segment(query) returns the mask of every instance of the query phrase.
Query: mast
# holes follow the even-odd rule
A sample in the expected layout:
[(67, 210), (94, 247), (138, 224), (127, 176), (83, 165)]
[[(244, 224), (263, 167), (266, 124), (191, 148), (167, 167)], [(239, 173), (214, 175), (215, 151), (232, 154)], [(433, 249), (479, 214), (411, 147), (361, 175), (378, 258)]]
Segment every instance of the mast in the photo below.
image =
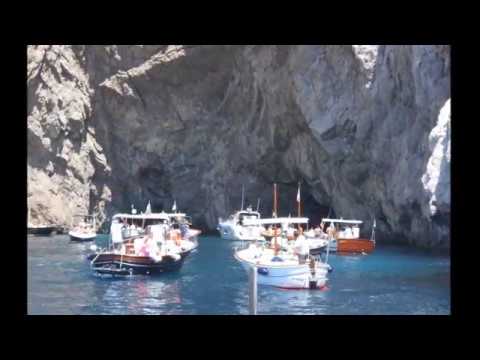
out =
[(241, 209), (243, 212), (244, 204), (244, 185), (242, 185), (242, 196)]
[[(277, 218), (277, 185), (278, 184), (274, 183), (274, 212), (273, 217)], [(274, 251), (275, 255), (276, 255), (278, 251), (277, 244), (277, 226), (275, 223), (273, 228), (274, 230)]]
[(274, 203), (273, 210), (273, 217), (277, 217), (277, 185), (278, 184), (274, 183), (274, 194), (273, 199)]
[(299, 181), (298, 186), (297, 198), (298, 212), (298, 217), (301, 217), (301, 204), (300, 187), (300, 183)]
[(371, 239), (375, 244), (375, 236), (376, 220), (374, 215), (374, 217), (372, 229)]

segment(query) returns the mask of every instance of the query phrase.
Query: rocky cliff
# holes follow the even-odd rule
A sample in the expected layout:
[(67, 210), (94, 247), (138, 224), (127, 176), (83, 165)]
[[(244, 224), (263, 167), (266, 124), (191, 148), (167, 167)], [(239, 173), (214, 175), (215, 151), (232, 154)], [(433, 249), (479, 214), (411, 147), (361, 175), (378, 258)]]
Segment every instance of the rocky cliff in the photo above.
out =
[(209, 46), (189, 45), (55, 46), (28, 46), (28, 200), (33, 220), (68, 224), (73, 212), (97, 211), (103, 220), (116, 211), (129, 211), (131, 203), (142, 210), (151, 199), (153, 210), (169, 209), (175, 199), (180, 209), (193, 215), (196, 224), (206, 229), (214, 229), (218, 219), (239, 207), (242, 183), (246, 187), (248, 202), (255, 204), (261, 197), (261, 210), (266, 215), (271, 214), (272, 182), (279, 182), (281, 214), (295, 213), (296, 184), (301, 181), (306, 214), (316, 222), (332, 208), (337, 216), (360, 218), (366, 221), (364, 229), (368, 233), (373, 216), (377, 218), (378, 241), (400, 241), (430, 247), (449, 247), (450, 185), (450, 57), (448, 46), (331, 45), (327, 46)]

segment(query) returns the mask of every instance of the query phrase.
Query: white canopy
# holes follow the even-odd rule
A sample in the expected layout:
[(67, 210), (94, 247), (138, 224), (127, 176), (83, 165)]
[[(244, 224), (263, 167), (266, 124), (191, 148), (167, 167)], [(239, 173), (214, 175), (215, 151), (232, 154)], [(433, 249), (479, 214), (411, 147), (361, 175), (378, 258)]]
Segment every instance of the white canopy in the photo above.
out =
[(253, 219), (244, 219), (243, 221), (244, 225), (255, 225), (278, 224), (305, 224), (309, 222), (309, 219), (304, 217), (281, 217), (277, 218), (273, 218)]
[(351, 220), (335, 219), (325, 218), (321, 220), (323, 221), (322, 222), (340, 223), (351, 224), (360, 224), (364, 222), (357, 220)]
[(169, 220), (169, 215), (165, 213), (160, 213), (140, 214), (125, 214), (119, 213), (121, 214), (116, 214), (111, 218), (114, 219), (119, 219), (123, 218), (130, 219), (140, 219), (140, 220), (144, 219), (165, 220)]
[(174, 217), (186, 217), (186, 214), (184, 213), (162, 213), (171, 218)]
[(241, 210), (236, 213), (238, 215), (256, 215), (260, 216), (260, 213), (256, 211), (242, 210)]

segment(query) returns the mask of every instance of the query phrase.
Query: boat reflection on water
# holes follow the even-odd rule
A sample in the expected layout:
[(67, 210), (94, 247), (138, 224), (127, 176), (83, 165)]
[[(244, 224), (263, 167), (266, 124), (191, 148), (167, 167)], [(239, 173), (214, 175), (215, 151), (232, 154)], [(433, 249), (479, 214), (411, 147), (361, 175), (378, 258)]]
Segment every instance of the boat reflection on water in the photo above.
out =
[(288, 304), (289, 312), (294, 314), (303, 315), (319, 315), (326, 314), (329, 295), (329, 287), (313, 290), (306, 289), (300, 290), (284, 289), (263, 287), (258, 290), (258, 302), (257, 306), (258, 314), (285, 314), (285, 304)]
[(180, 308), (182, 304), (179, 285), (177, 281), (169, 283), (162, 280), (152, 279), (151, 277), (138, 275), (127, 279), (114, 280), (115, 278), (100, 282), (99, 288), (104, 290), (103, 295), (99, 297), (104, 309), (109, 309), (108, 314), (113, 314), (117, 315), (126, 314), (152, 315), (171, 314), (180, 313)]

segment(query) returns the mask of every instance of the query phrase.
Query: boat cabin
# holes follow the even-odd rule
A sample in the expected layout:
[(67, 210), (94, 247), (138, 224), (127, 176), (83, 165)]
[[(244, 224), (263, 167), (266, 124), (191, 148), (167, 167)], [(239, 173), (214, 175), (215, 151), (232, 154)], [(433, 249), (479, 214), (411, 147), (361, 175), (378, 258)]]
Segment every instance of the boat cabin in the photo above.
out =
[(330, 224), (329, 226), (333, 227), (337, 233), (339, 238), (350, 239), (356, 239), (360, 238), (360, 230), (359, 226), (364, 222), (358, 220), (354, 220), (334, 219), (326, 218), (321, 220), (325, 225)]
[(245, 219), (244, 221), (245, 225), (264, 225), (262, 226), (276, 225), (284, 230), (288, 229), (291, 225), (295, 225), (295, 224), (299, 225), (303, 224), (306, 226), (308, 226), (309, 219), (305, 217), (279, 217), (275, 218), (251, 219)]
[(243, 225), (249, 225), (244, 221), (247, 220), (252, 220), (259, 219), (261, 214), (255, 211), (250, 211), (246, 210), (248, 211), (239, 211), (236, 215), (237, 220), (238, 218), (238, 224)]

